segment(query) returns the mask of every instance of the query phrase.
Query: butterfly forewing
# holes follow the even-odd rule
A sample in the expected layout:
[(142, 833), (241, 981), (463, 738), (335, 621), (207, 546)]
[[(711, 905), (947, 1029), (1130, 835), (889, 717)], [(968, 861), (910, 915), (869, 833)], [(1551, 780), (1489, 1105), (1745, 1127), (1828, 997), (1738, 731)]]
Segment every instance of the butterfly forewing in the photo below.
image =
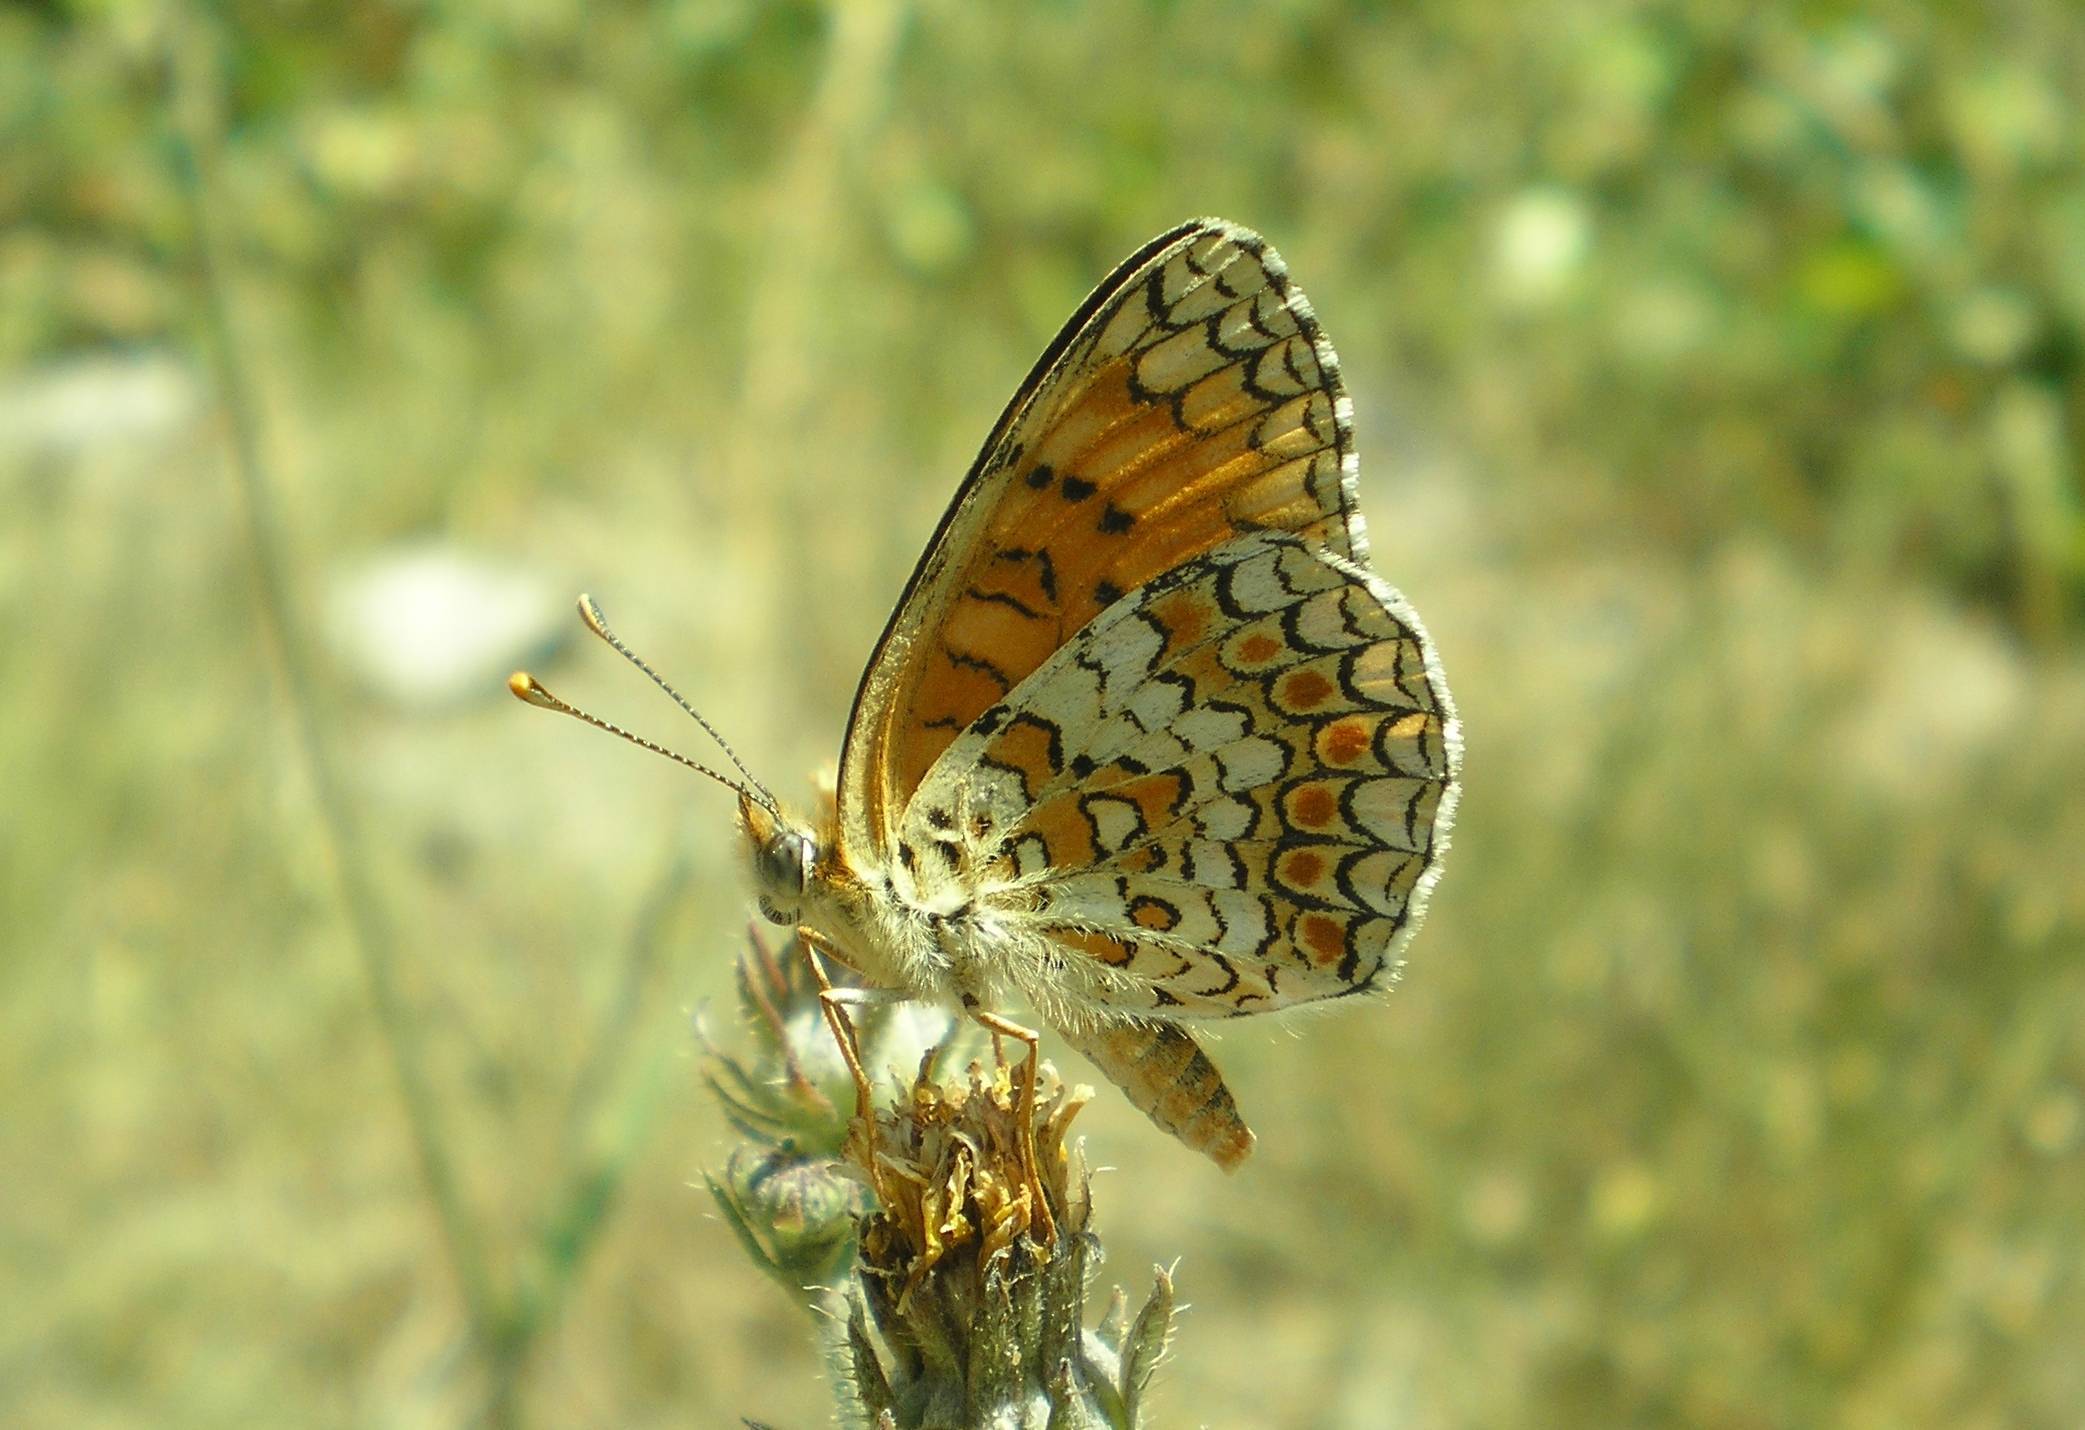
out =
[(1277, 256), (1255, 235), (1219, 221), (1199, 221), (1163, 236), (1122, 265), (1083, 305), (1009, 404), (923, 558), (862, 679), (843, 757), (840, 798), (842, 843), (857, 857), (888, 857), (907, 802), (934, 761), (984, 711), (1001, 702), (1102, 611), (1162, 575), (1250, 530), (1294, 531), (1336, 555), (1367, 559), (1354, 497), (1350, 409), (1331, 349)]

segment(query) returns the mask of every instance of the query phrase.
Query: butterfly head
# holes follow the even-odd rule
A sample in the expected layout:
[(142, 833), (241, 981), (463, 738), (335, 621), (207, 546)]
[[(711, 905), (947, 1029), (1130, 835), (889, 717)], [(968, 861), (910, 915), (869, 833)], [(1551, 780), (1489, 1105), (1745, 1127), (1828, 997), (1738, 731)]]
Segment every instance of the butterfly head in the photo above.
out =
[(817, 841), (809, 831), (797, 826), (750, 792), (740, 792), (739, 817), (755, 879), (757, 902), (762, 913), (771, 923), (797, 925), (819, 852)]

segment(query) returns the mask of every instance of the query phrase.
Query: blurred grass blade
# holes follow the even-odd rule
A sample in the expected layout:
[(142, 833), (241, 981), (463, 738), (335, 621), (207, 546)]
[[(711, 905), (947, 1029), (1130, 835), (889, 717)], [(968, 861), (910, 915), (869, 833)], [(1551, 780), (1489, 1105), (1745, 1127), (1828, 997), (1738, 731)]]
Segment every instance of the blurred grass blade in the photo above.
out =
[(487, 1351), (498, 1338), (499, 1310), (481, 1234), (466, 1204), (440, 1126), (438, 1102), (399, 983), (397, 943), (361, 851), (361, 835), (322, 716), (307, 638), (291, 592), (279, 520), (261, 453), (259, 407), (237, 342), (218, 226), (217, 155), (220, 139), (218, 62), (214, 40), (189, 12), (177, 8), (169, 14), (168, 49), (172, 150), (178, 185), (187, 206), (199, 308), (232, 451), (232, 475), (241, 500), (262, 623), (277, 662), (349, 930), (401, 1096), (401, 1104), (421, 1176), (476, 1340)]

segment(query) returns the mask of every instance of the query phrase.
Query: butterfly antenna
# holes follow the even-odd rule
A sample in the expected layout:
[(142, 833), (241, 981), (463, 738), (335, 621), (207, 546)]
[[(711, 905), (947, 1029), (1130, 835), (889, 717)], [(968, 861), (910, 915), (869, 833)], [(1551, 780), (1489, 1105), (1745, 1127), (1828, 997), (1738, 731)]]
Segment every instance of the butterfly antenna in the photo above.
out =
[(602, 612), (590, 595), (582, 594), (578, 599), (578, 609), (583, 621), (589, 630), (637, 668), (674, 701), (713, 739), (744, 778), (745, 782), (772, 811), (777, 807), (773, 796), (751, 772), (716, 728), (684, 697), (618, 637), (608, 625)]
[(744, 787), (707, 766), (572, 705), (556, 696), (526, 672), (515, 672), (508, 680), (509, 691), (527, 704), (566, 715), (683, 765), (714, 780), (735, 792), (744, 792)]

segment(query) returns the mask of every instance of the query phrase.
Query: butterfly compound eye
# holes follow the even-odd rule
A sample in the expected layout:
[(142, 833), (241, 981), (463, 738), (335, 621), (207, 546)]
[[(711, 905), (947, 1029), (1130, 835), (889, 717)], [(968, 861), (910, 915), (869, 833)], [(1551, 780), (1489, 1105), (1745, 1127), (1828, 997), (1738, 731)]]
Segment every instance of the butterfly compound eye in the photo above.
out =
[(795, 922), (815, 857), (815, 849), (810, 839), (798, 831), (784, 829), (775, 834), (761, 847), (757, 862), (761, 908), (770, 920), (779, 923)]

